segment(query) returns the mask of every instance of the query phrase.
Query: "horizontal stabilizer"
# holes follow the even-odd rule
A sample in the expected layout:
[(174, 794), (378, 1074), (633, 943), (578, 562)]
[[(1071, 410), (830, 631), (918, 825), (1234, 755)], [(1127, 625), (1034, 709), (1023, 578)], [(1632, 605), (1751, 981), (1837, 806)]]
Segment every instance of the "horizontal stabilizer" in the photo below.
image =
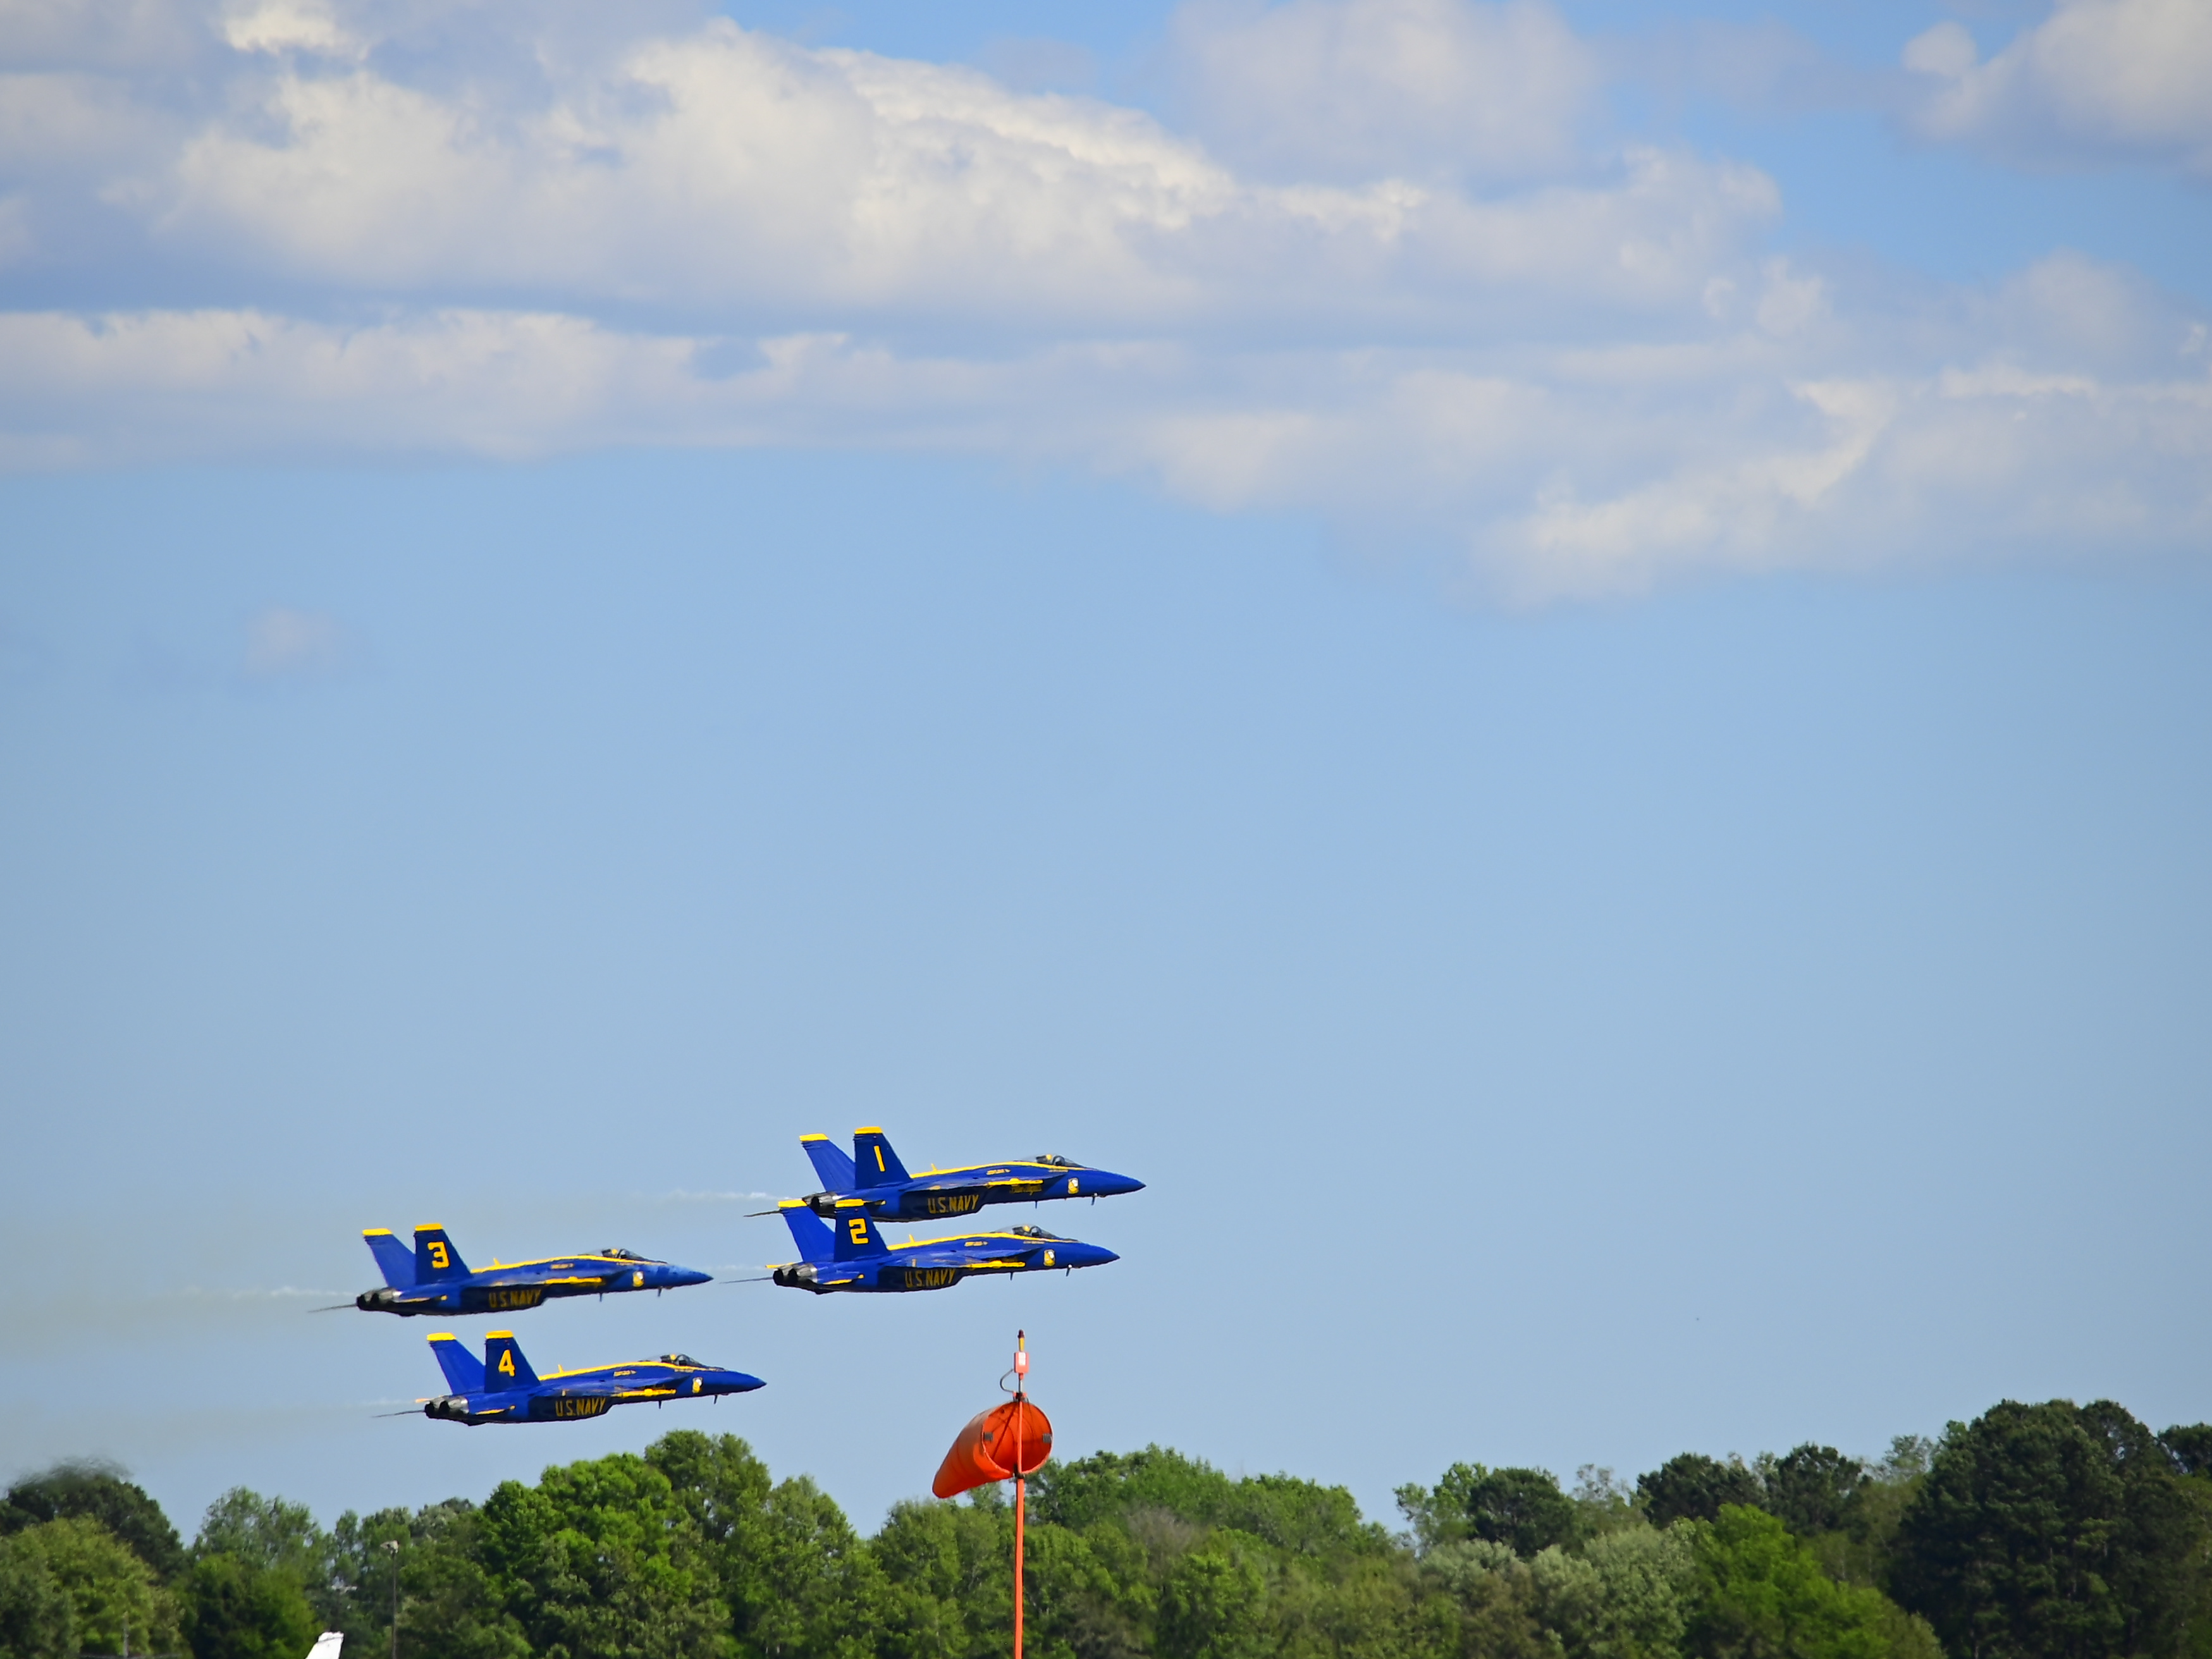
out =
[(857, 1182), (860, 1188), (909, 1180), (908, 1174), (879, 1127), (864, 1127), (854, 1130), (854, 1141)]
[(387, 1228), (365, 1229), (364, 1237), (387, 1286), (398, 1289), (410, 1288), (416, 1284), (415, 1259)]
[(815, 1133), (801, 1136), (801, 1144), (816, 1172), (817, 1177), (825, 1190), (841, 1193), (851, 1191), (855, 1184), (855, 1170), (853, 1162), (824, 1135)]
[(792, 1200), (779, 1206), (779, 1210), (786, 1220), (803, 1261), (823, 1262), (832, 1260), (833, 1253), (829, 1227), (812, 1214), (803, 1202)]
[(453, 1334), (434, 1334), (428, 1339), (444, 1374), (450, 1391), (456, 1394), (470, 1394), (483, 1391), (485, 1381), (484, 1367)]
[(540, 1380), (523, 1355), (512, 1332), (498, 1331), (487, 1334), (484, 1358), (484, 1382), (488, 1389), (496, 1390), (534, 1387)]

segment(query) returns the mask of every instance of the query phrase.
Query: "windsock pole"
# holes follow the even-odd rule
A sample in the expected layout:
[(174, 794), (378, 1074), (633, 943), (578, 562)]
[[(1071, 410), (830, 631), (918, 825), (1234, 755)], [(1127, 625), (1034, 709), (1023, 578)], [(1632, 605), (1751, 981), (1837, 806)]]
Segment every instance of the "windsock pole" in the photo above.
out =
[(1014, 1453), (1015, 1499), (1013, 1571), (1013, 1659), (1022, 1659), (1024, 1639), (1025, 1485), (1021, 1435), (1024, 1414), (1020, 1409), (1026, 1399), (1021, 1387), (1028, 1368), (1024, 1332), (1018, 1331), (1018, 1345), (1014, 1367), (1017, 1382), (1014, 1420), (1015, 1439)]

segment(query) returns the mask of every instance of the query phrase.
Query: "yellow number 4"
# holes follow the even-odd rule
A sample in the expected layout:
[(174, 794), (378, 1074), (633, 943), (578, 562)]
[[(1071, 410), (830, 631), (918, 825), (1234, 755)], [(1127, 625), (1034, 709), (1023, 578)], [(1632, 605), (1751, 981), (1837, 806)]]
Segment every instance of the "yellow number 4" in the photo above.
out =
[(502, 1352), (497, 1368), (501, 1373), (510, 1377), (514, 1376), (514, 1352), (511, 1348)]

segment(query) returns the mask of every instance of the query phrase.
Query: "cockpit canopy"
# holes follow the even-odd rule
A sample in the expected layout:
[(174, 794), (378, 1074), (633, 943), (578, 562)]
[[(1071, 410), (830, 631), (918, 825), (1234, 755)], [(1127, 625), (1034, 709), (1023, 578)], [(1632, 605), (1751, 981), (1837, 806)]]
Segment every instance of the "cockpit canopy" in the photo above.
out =
[(1039, 1154), (1033, 1161), (1038, 1164), (1057, 1168), (1073, 1169), (1082, 1167), (1066, 1157), (1055, 1154)]
[(1033, 1225), (1017, 1225), (1009, 1230), (1013, 1235), (1033, 1239), (1060, 1242), (1060, 1236)]
[(672, 1352), (660, 1357), (661, 1362), (672, 1365), (699, 1369), (713, 1369), (688, 1355), (681, 1352)]
[(601, 1256), (609, 1259), (650, 1264), (654, 1259), (646, 1257), (637, 1253), (617, 1247), (605, 1247), (597, 1253)]

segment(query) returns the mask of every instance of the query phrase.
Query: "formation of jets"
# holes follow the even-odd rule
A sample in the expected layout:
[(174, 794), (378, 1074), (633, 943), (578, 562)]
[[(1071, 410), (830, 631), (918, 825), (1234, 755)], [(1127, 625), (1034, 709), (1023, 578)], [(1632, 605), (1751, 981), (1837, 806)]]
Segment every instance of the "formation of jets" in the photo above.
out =
[[(879, 1127), (855, 1130), (850, 1158), (818, 1133), (800, 1138), (822, 1189), (778, 1206), (796, 1247), (799, 1261), (769, 1265), (774, 1284), (814, 1291), (906, 1292), (948, 1288), (969, 1277), (1077, 1269), (1117, 1261), (1115, 1252), (1029, 1224), (894, 1245), (882, 1235), (883, 1222), (971, 1217), (988, 1206), (1114, 1196), (1142, 1189), (1142, 1182), (1054, 1155), (909, 1174)], [(764, 1387), (762, 1378), (670, 1352), (652, 1359), (538, 1374), (509, 1330), (488, 1333), (481, 1362), (450, 1332), (428, 1337), (450, 1392), (418, 1401), (426, 1417), (469, 1425), (578, 1420), (605, 1415), (615, 1405), (719, 1397)], [(470, 1269), (442, 1226), (416, 1227), (410, 1252), (388, 1228), (366, 1229), (363, 1236), (386, 1283), (355, 1298), (362, 1311), (452, 1316), (525, 1311), (558, 1298), (676, 1289), (710, 1282), (711, 1274), (613, 1248)]]

